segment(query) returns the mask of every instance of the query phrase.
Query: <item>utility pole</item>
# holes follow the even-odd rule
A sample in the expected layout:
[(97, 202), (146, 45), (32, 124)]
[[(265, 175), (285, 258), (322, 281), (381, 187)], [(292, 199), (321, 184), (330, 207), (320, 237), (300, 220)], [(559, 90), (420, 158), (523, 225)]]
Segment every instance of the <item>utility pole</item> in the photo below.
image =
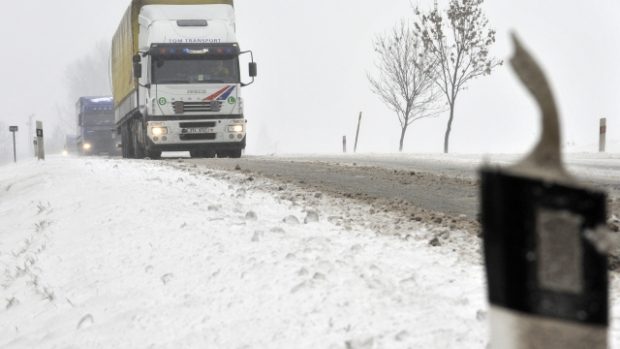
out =
[(347, 143), (346, 136), (347, 135), (343, 136), (342, 145), (343, 143), (343, 153), (346, 153), (347, 151)]
[(18, 126), (11, 126), (10, 125), (9, 130), (12, 134), (13, 142), (13, 150), (14, 160), (15, 164), (17, 162), (16, 151), (16, 138), (15, 133), (18, 132)]
[(360, 112), (359, 115), (357, 128), (355, 141), (354, 146), (354, 153), (358, 152), (357, 151), (358, 142), (360, 129), (362, 118), (362, 112)]

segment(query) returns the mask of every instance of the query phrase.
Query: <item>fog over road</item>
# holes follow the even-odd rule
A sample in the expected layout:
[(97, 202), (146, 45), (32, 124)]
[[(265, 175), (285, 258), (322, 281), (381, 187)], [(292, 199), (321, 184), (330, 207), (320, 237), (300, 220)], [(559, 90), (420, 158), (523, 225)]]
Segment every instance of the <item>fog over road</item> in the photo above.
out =
[[(470, 219), (475, 219), (478, 211), (478, 193), (477, 172), (482, 163), (504, 166), (513, 163), (519, 159), (516, 155), (494, 156), (484, 159), (474, 155), (366, 155), (320, 156), (251, 156), (240, 159), (196, 159), (188, 160), (200, 166), (223, 170), (241, 170), (270, 178), (347, 196), (375, 198), (393, 200), (404, 200), (417, 207), (454, 216), (466, 216)], [(620, 195), (620, 155), (577, 154), (567, 156), (567, 168), (587, 184), (608, 192), (613, 201), (612, 210), (618, 216), (618, 199)]]

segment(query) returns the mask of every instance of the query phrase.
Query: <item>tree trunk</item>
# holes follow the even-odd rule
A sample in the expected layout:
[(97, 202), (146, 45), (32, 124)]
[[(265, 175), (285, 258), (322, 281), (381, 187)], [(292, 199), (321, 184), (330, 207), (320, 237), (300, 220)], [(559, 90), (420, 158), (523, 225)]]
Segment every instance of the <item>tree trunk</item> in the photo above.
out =
[(403, 151), (404, 141), (405, 136), (407, 128), (407, 126), (406, 126), (402, 128), (401, 137), (400, 136), (399, 151), (401, 152)]
[(453, 103), (450, 103), (450, 114), (445, 134), (444, 141), (444, 153), (448, 154), (449, 150), (449, 140), (451, 132), (452, 126), (452, 124), (454, 117), (455, 102), (451, 102)]

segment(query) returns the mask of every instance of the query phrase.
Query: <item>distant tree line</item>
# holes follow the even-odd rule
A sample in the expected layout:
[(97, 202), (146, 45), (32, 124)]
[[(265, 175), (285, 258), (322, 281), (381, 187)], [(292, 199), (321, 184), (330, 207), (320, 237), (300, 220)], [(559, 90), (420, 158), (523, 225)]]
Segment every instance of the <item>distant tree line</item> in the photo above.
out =
[(490, 55), (490, 48), (495, 42), (495, 34), (482, 10), (483, 0), (450, 0), (448, 8), (442, 11), (436, 3), (431, 10), (425, 11), (419, 8), (414, 8), (413, 19), (402, 21), (389, 32), (376, 38), (373, 43), (376, 59), (377, 75), (368, 75), (372, 91), (397, 115), (401, 127), (399, 148), (402, 152), (406, 132), (414, 121), (424, 118), (435, 117), (445, 110), (449, 109), (449, 116), (444, 135), (444, 152), (448, 153), (458, 95), (471, 80), (491, 74), (494, 68), (503, 63)]

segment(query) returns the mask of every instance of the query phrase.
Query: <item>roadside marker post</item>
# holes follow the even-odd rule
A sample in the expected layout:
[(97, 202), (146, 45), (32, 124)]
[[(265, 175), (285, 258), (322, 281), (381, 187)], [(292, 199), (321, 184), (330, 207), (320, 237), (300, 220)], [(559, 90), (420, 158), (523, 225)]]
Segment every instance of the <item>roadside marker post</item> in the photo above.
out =
[(15, 133), (19, 130), (18, 126), (10, 126), (8, 130), (12, 133), (13, 147), (14, 162), (16, 163), (17, 162), (16, 151), (16, 137)]
[(600, 121), (599, 143), (599, 152), (605, 152), (606, 150), (606, 143), (607, 123), (607, 119), (605, 118), (601, 118)]
[(36, 121), (36, 146), (37, 152), (36, 150), (38, 160), (45, 160), (44, 138), (43, 127), (43, 123), (40, 121)]
[[(28, 135), (31, 136), (33, 135), (33, 133), (32, 131), (34, 114), (30, 114), (28, 118)], [(36, 145), (33, 152), (35, 159), (36, 157)]]
[(537, 101), (543, 113), (541, 139), (531, 154), (515, 165), (504, 169), (487, 167), (481, 170), (481, 193), (482, 225), (490, 311), (491, 348), (514, 349), (536, 348), (555, 349), (606, 349), (608, 344), (609, 314), (607, 256), (592, 235), (606, 230), (606, 195), (582, 185), (565, 171), (560, 152), (560, 134), (559, 119), (552, 92), (541, 68), (515, 38), (516, 53), (511, 62), (516, 73)]
[(362, 118), (362, 112), (360, 112), (359, 115), (358, 121), (356, 134), (354, 146), (354, 151), (352, 152), (356, 153), (357, 151), (359, 135)]

